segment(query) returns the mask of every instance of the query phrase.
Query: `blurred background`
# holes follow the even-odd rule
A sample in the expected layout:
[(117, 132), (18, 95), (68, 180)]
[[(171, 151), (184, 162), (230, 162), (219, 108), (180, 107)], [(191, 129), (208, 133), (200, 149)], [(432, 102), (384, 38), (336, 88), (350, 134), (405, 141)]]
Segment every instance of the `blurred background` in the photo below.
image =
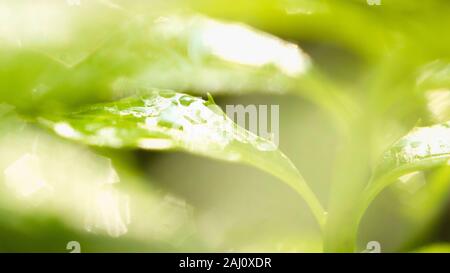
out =
[[(359, 1), (295, 0), (204, 0), (165, 1), (101, 0), (0, 0), (0, 252), (69, 252), (66, 246), (69, 241), (79, 242), (83, 252), (323, 252), (323, 236), (305, 202), (289, 187), (277, 179), (255, 168), (177, 151), (148, 151), (126, 148), (92, 147), (62, 138), (39, 124), (39, 117), (73, 111), (88, 104), (113, 101), (152, 88), (166, 88), (206, 98), (208, 91), (223, 110), (226, 105), (280, 105), (280, 149), (295, 165), (325, 208), (339, 207), (332, 195), (335, 182), (357, 189), (367, 182), (386, 149), (416, 126), (427, 126), (447, 122), (450, 116), (450, 2), (443, 0), (416, 1), (402, 0)], [(414, 173), (392, 184), (377, 197), (363, 217), (357, 237), (358, 251), (363, 250), (369, 241), (379, 241), (383, 252), (399, 252), (437, 249), (448, 252), (450, 241), (450, 206), (448, 201), (450, 186), (448, 165)], [(236, 51), (254, 42), (255, 56), (279, 56), (277, 46), (262, 48), (257, 45), (267, 40), (281, 47), (290, 45), (303, 55), (304, 69), (292, 76), (282, 65), (262, 65), (221, 59), (211, 44), (220, 43), (219, 49)], [(448, 132), (443, 138), (450, 139)]]

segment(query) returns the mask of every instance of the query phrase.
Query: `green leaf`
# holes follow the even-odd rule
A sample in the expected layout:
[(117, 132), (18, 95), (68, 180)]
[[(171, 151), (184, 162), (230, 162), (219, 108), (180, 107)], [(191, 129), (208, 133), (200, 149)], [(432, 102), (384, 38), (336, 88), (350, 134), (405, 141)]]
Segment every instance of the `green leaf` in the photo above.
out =
[(60, 136), (91, 145), (118, 148), (128, 147), (150, 150), (181, 150), (213, 158), (234, 162), (241, 162), (254, 166), (271, 174), (281, 179), (299, 193), (307, 202), (319, 223), (323, 225), (325, 215), (322, 207), (317, 199), (291, 161), (270, 141), (257, 136), (233, 123), (211, 99), (207, 101), (184, 94), (165, 90), (153, 90), (146, 95), (130, 97), (116, 102), (92, 105), (72, 114), (61, 117), (48, 117), (39, 120), (54, 130)]
[[(241, 23), (226, 22), (196, 15), (198, 16), (172, 16), (159, 18), (152, 24), (148, 41), (153, 50), (162, 54), (158, 57), (153, 58), (141, 75), (136, 76), (137, 83), (149, 86), (185, 90), (208, 90), (218, 92), (245, 92), (254, 91), (276, 93), (286, 92), (285, 88), (297, 88), (295, 78), (304, 75), (310, 70), (311, 64), (310, 58), (295, 44), (284, 40)], [(158, 73), (162, 68), (167, 74), (164, 78)], [(170, 50), (166, 50), (170, 44)]]
[(405, 136), (392, 145), (384, 155), (383, 160), (377, 171), (378, 175), (385, 174), (388, 172), (393, 173), (402, 174), (417, 170), (424, 169), (448, 163), (450, 156), (450, 122), (444, 122), (446, 123), (439, 124), (429, 127), (417, 127)]
[(1, 18), (0, 22), (4, 26), (0, 31), (0, 47), (4, 47), (10, 50), (24, 48), (39, 52), (66, 67), (71, 68), (86, 60), (90, 56), (103, 44), (104, 44), (120, 24), (124, 17), (120, 11), (109, 7), (98, 1), (87, 1), (81, 5), (76, 5), (69, 3), (60, 3), (50, 0), (43, 0), (36, 6), (26, 1), (17, 1), (5, 0), (0, 7)]
[(429, 127), (418, 127), (396, 142), (385, 152), (381, 163), (376, 170), (372, 180), (367, 187), (362, 198), (362, 204), (360, 208), (360, 218), (365, 210), (373, 200), (381, 191), (401, 177), (415, 172), (449, 164), (450, 160), (450, 122), (447, 122)]

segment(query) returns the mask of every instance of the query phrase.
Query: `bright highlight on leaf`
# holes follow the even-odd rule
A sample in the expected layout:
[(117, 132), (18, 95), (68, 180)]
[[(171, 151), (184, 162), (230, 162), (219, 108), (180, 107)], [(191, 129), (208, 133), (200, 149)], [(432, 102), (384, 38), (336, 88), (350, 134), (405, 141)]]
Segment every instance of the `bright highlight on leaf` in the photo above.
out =
[(243, 24), (231, 23), (227, 23), (198, 16), (185, 18), (173, 16), (160, 18), (155, 25), (154, 32), (166, 38), (179, 39), (188, 33), (188, 37), (189, 54), (191, 58), (206, 58), (208, 54), (229, 62), (257, 67), (261, 67), (267, 65), (272, 65), (288, 75), (293, 76), (297, 76), (306, 72), (310, 65), (310, 60), (308, 56), (302, 52), (297, 45), (287, 42), (268, 34), (254, 29)]
[(384, 155), (384, 161), (382, 166), (391, 170), (406, 171), (436, 166), (441, 164), (445, 164), (450, 157), (450, 122), (440, 124), (429, 127), (418, 127), (413, 130), (394, 144)]
[[(165, 88), (177, 90), (191, 90), (195, 92), (202, 92), (206, 90), (216, 93), (237, 92), (258, 92), (279, 93), (292, 92), (299, 89), (298, 78), (308, 75), (312, 68), (312, 63), (309, 56), (296, 44), (281, 39), (265, 32), (253, 28), (245, 24), (222, 21), (199, 15), (192, 16), (160, 16), (151, 23), (140, 24), (136, 27), (149, 29), (145, 37), (128, 42), (135, 47), (145, 45), (146, 51), (142, 54), (146, 62), (136, 64), (142, 67), (129, 77), (119, 77), (114, 84), (114, 94), (132, 94), (134, 90), (141, 88)], [(128, 27), (127, 33), (135, 29)], [(124, 32), (124, 40), (128, 37)]]

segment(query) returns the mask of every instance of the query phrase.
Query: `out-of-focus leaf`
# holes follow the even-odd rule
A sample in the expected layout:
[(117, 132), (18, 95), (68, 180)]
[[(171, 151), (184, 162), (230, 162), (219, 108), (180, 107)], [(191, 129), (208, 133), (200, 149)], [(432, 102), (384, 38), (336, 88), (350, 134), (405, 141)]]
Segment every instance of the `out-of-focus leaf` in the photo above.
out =
[(416, 82), (417, 88), (421, 94), (424, 94), (427, 105), (427, 108), (433, 120), (437, 122), (442, 122), (450, 120), (450, 63), (439, 60), (430, 63), (420, 68), (419, 71)]
[[(166, 250), (173, 249), (174, 244), (182, 248), (190, 246), (180, 243), (188, 239), (194, 244), (196, 239), (192, 207), (183, 200), (154, 187), (146, 176), (137, 170), (135, 161), (126, 153), (112, 153), (107, 157), (96, 154), (82, 145), (72, 143), (43, 131), (12, 114), (0, 120), (0, 179), (0, 216), (1, 242), (0, 251), (65, 251), (66, 242), (77, 239), (81, 243), (83, 252), (98, 251), (152, 251), (154, 245), (166, 245)], [(78, 160), (77, 164), (72, 163)]]
[[(446, 166), (442, 166), (430, 171), (418, 171), (402, 176), (382, 193), (373, 203), (367, 214), (364, 217), (361, 228), (361, 238), (363, 243), (372, 238), (377, 238), (388, 252), (393, 251), (404, 251), (416, 248), (422, 242), (430, 241), (430, 235), (435, 234), (435, 228), (439, 225), (442, 214), (449, 199), (450, 187), (450, 167)], [(390, 226), (385, 226), (386, 221), (393, 224)], [(392, 204), (397, 204), (393, 208)]]
[[(17, 77), (19, 72), (24, 72), (23, 77), (30, 77), (27, 72), (39, 70), (38, 79), (29, 79), (28, 93), (49, 93), (60, 85), (68, 86), (71, 77), (84, 82), (89, 81), (88, 86), (97, 85), (107, 80), (112, 85), (111, 75), (99, 74), (94, 77), (88, 77), (105, 54), (109, 58), (101, 63), (103, 70), (115, 70), (119, 64), (124, 77), (131, 68), (139, 74), (138, 82), (149, 86), (183, 90), (236, 91), (266, 91), (278, 93), (284, 92), (285, 87), (296, 84), (286, 76), (297, 76), (306, 72), (310, 65), (309, 58), (293, 43), (286, 42), (272, 35), (259, 31), (243, 24), (222, 22), (205, 17), (188, 15), (178, 16), (159, 16), (166, 14), (167, 10), (161, 7), (155, 12), (139, 16), (142, 12), (133, 9), (129, 11), (111, 1), (90, 1), (79, 5), (52, 0), (45, 0), (37, 4), (32, 1), (10, 1), (0, 4), (0, 12), (3, 26), (0, 30), (0, 48), (10, 53), (0, 60), (2, 64), (13, 68), (21, 63), (22, 54), (34, 52), (40, 53), (56, 62), (51, 66), (62, 65), (56, 69), (61, 79), (57, 81), (46, 77), (46, 72), (55, 77), (55, 68), (51, 69), (38, 58), (27, 62), (28, 67), (21, 65), (19, 69), (5, 72)], [(128, 3), (124, 6), (134, 7), (136, 3)], [(154, 2), (151, 9), (155, 9)]]
[[(114, 42), (110, 39), (115, 36), (126, 18), (121, 11), (107, 7), (98, 1), (84, 1), (78, 5), (77, 1), (42, 0), (38, 2), (29, 0), (17, 1), (7, 0), (0, 2), (0, 78), (9, 80), (0, 80), (0, 100), (13, 104), (21, 111), (40, 108), (56, 107), (55, 103), (78, 105), (79, 103), (96, 101), (109, 98), (106, 93), (105, 82), (115, 74), (111, 71), (116, 63), (118, 56), (113, 57), (109, 63), (101, 62), (101, 58), (90, 60), (104, 45)], [(96, 92), (86, 90), (95, 86)], [(99, 71), (98, 66), (102, 66), (103, 72)]]
[(427, 90), (439, 89), (446, 88), (450, 88), (450, 63), (439, 60), (440, 61), (435, 61), (428, 64), (420, 68), (419, 73), (416, 84), (422, 89)]
[[(151, 26), (148, 40), (151, 51), (161, 54), (150, 59), (147, 66), (139, 76), (135, 77), (135, 81), (148, 87), (158, 87), (182, 90), (208, 90), (214, 92), (233, 92), (251, 91), (279, 93), (288, 91), (293, 88), (297, 88), (295, 78), (305, 74), (310, 70), (311, 63), (309, 57), (295, 44), (284, 41), (274, 36), (252, 28), (243, 24), (218, 21), (202, 16), (169, 16), (157, 18)], [(161, 75), (160, 71), (166, 71), (165, 76)], [(167, 45), (172, 45), (168, 50)]]
[[(318, 43), (330, 41), (368, 58), (379, 56), (385, 51), (392, 38), (384, 26), (390, 21), (387, 16), (380, 19), (386, 9), (374, 9), (365, 3), (356, 4), (352, 1), (340, 2), (321, 0), (280, 0), (276, 1), (268, 0), (259, 1), (243, 0), (240, 7), (230, 6), (227, 1), (220, 0), (213, 3), (205, 0), (192, 0), (194, 7), (201, 12), (219, 18), (242, 21), (260, 28), (292, 39), (314, 41)], [(248, 10), (252, 10), (252, 16), (246, 16)]]
[(412, 252), (425, 253), (450, 253), (450, 244), (442, 243), (437, 243), (435, 244), (429, 245), (418, 249)]
[[(409, 240), (403, 245), (404, 249), (410, 249), (415, 246), (414, 244), (426, 238), (437, 222), (449, 199), (450, 187), (450, 167), (444, 166), (428, 173), (418, 185), (414, 185), (414, 178), (409, 180), (405, 179), (401, 179), (398, 183), (403, 184), (401, 189), (396, 189), (397, 194), (400, 198), (400, 202), (399, 209), (410, 224), (405, 229), (405, 233), (410, 232)], [(420, 177), (421, 172), (417, 172), (415, 175)]]
[(430, 90), (426, 92), (427, 107), (433, 118), (435, 120), (440, 122), (450, 120), (450, 89), (437, 89), (435, 90)]
[(42, 0), (38, 2), (28, 0), (20, 1), (5, 0), (0, 3), (0, 22), (2, 26), (0, 30), (0, 48), (9, 49), (24, 49), (40, 52), (69, 68), (76, 66), (94, 53), (96, 49), (108, 39), (125, 17), (122, 11), (105, 6), (99, 1), (86, 1), (79, 4), (75, 1)]
[(138, 97), (132, 97), (116, 102), (89, 106), (83, 110), (63, 117), (51, 117), (40, 121), (51, 128), (61, 136), (92, 145), (119, 148), (126, 147), (157, 150), (177, 149), (214, 158), (235, 162), (247, 163), (263, 170), (281, 179), (298, 192), (306, 201), (312, 210), (319, 223), (323, 225), (325, 215), (322, 207), (298, 171), (288, 158), (278, 150), (274, 143), (270, 141), (257, 136), (234, 124), (211, 99), (207, 101), (180, 93), (162, 90), (152, 90), (149, 94)]

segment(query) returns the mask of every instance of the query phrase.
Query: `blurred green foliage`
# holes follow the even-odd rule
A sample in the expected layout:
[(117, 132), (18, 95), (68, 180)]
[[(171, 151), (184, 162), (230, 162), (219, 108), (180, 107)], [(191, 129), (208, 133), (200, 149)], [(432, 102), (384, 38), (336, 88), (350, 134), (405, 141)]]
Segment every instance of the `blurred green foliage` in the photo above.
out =
[[(239, 0), (232, 3), (226, 0), (148, 1), (113, 0), (73, 1), (44, 0), (40, 1), (8, 0), (0, 2), (0, 228), (0, 252), (42, 251), (65, 252), (68, 241), (79, 241), (83, 252), (118, 251), (277, 251), (281, 252), (362, 251), (368, 241), (380, 241), (383, 251), (449, 251), (435, 234), (438, 227), (449, 229), (442, 221), (449, 197), (450, 118), (450, 2), (443, 0), (416, 1), (400, 0), (381, 0), (381, 5), (370, 5), (364, 0)], [(260, 151), (258, 144), (269, 142), (256, 136), (242, 139), (223, 148), (215, 136), (235, 132), (221, 123), (207, 127), (195, 121), (204, 134), (193, 135), (175, 126), (181, 114), (196, 118), (197, 111), (209, 112), (211, 120), (222, 114), (210, 96), (205, 100), (193, 96), (205, 96), (209, 91), (220, 106), (235, 104), (279, 104), (281, 109), (280, 150)], [(188, 98), (187, 105), (164, 106), (168, 88), (173, 96)], [(166, 122), (143, 128), (148, 117), (155, 116)], [(251, 164), (274, 177), (244, 165), (229, 164), (225, 161)], [(192, 100), (202, 105), (199, 109), (189, 106)], [(134, 111), (132, 116), (122, 115), (120, 111)], [(277, 182), (278, 177), (290, 186)]]

